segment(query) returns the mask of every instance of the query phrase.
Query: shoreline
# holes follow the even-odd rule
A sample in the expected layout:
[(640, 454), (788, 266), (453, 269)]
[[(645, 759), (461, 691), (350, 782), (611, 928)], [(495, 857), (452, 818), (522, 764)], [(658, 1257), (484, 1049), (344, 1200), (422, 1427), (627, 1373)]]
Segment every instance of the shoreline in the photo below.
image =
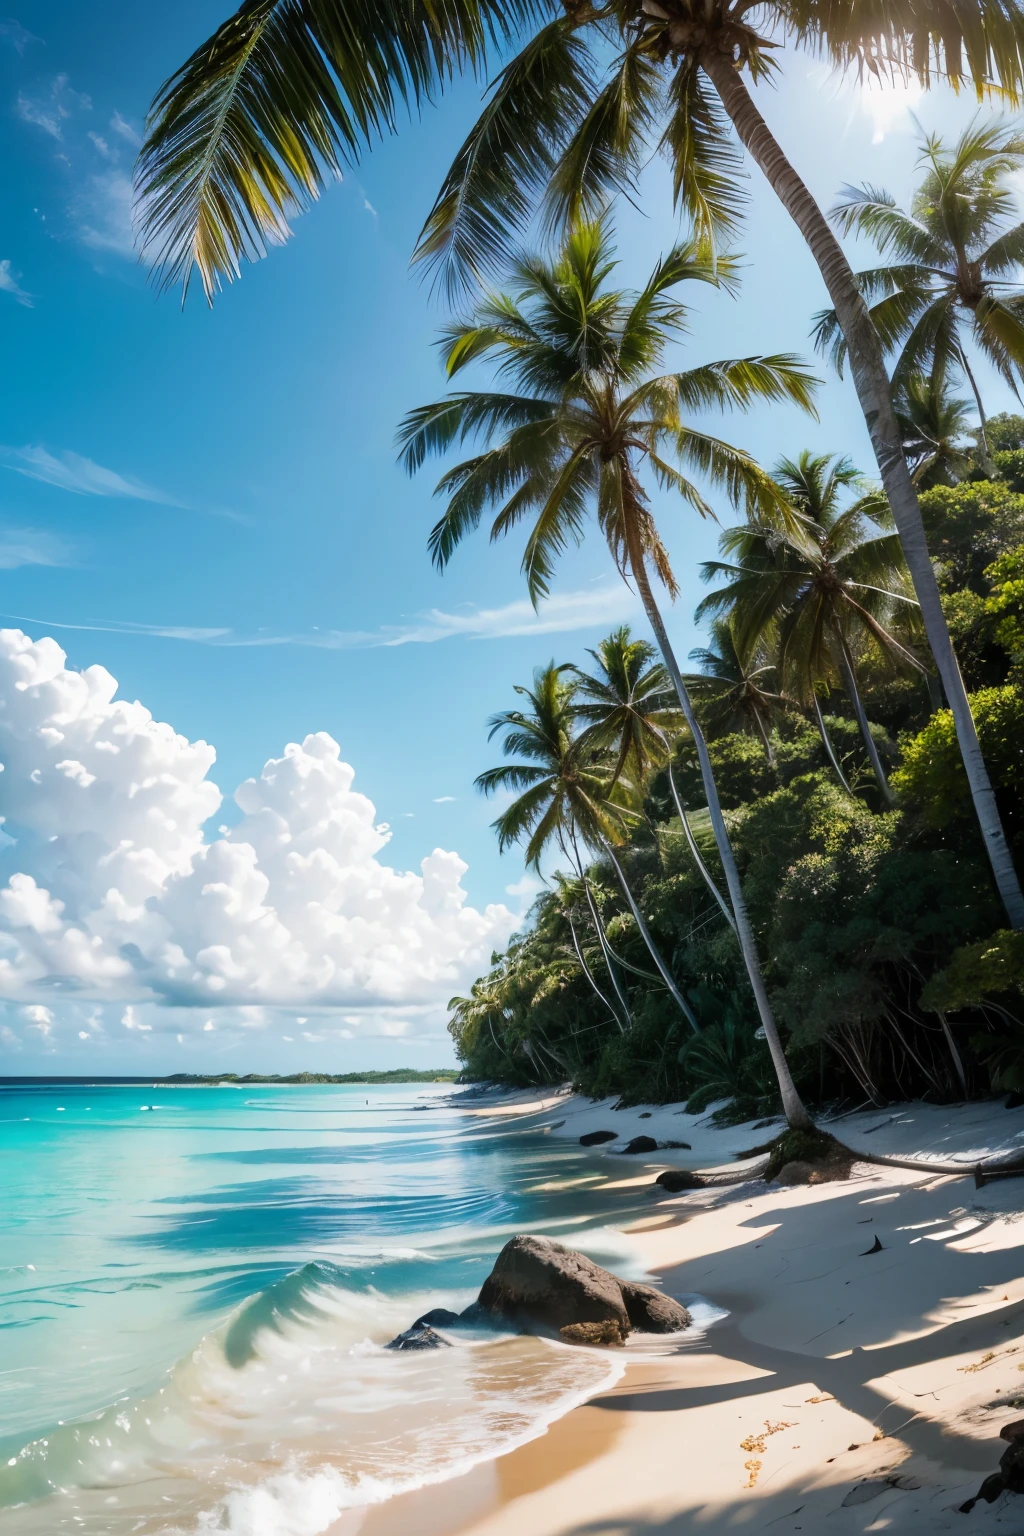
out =
[(841, 1133), (849, 1145), (885, 1153), (964, 1160), (964, 1177), (856, 1164), (850, 1181), (807, 1187), (768, 1186), (758, 1179), (671, 1196), (651, 1191), (649, 1214), (631, 1200), (666, 1166), (735, 1165), (734, 1154), (775, 1133), (774, 1128), (718, 1128), (673, 1106), (618, 1110), (561, 1093), (522, 1093), (465, 1103), (466, 1116), (535, 1122), (556, 1137), (604, 1127), (691, 1144), (626, 1159), (619, 1150), (594, 1149), (593, 1166), (605, 1178), (580, 1190), (581, 1209), (594, 1187), (624, 1191), (623, 1226), (651, 1275), (671, 1296), (701, 1295), (728, 1313), (698, 1336), (668, 1343), (632, 1336), (621, 1381), (552, 1423), (535, 1439), (454, 1479), (341, 1515), (325, 1536), (470, 1536), (675, 1536), (732, 1531), (810, 1532), (884, 1532), (918, 1536), (962, 1528), (984, 1533), (1024, 1529), (1024, 1499), (1008, 1493), (964, 1516), (958, 1508), (999, 1464), (999, 1427), (1024, 1411), (1024, 1179), (975, 1189), (966, 1164), (1024, 1142), (1024, 1115), (990, 1103), (959, 1106), (909, 1105), (844, 1118)]

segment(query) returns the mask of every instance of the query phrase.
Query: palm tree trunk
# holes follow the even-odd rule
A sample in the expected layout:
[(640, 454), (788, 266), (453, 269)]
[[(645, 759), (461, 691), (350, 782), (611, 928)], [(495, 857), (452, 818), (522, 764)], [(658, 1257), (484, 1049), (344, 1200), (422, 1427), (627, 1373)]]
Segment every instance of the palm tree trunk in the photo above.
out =
[(838, 664), (844, 687), (853, 707), (862, 738), (875, 776), (887, 805), (891, 807), (896, 801), (890, 786), (874, 740), (860, 694), (851, 657), (844, 637), (840, 634), (837, 638)]
[(728, 904), (710, 873), (698, 847), (675, 783), (672, 765), (669, 761), (668, 774), (671, 789), (676, 807), (691, 854), (706, 884), (715, 898), (730, 927), (736, 934), (736, 923)]
[(813, 705), (820, 736), (830, 762), (845, 792), (852, 797), (853, 792), (843, 772), (826, 728), (819, 701), (816, 693), (812, 692)]
[(731, 58), (711, 47), (701, 54), (700, 65), (711, 80), (738, 135), (804, 237), (826, 285), (846, 341), (851, 371), (871, 438), (881, 476), (919, 602), (925, 629), (951, 710), (977, 816), (996, 885), (1014, 930), (1024, 929), (1024, 899), (977, 736), (969, 702), (944, 616), (916, 493), (903, 451), (880, 341), (849, 264), (824, 215), (769, 130)]
[(706, 743), (650, 585), (634, 519), (627, 515), (624, 530), (631, 570), (646, 613), (677, 695), (697, 752), (705, 794), (735, 921), (737, 938), (774, 1065), (787, 1122), (793, 1128), (812, 1128), (811, 1119), (799, 1096), (788, 1065), (770, 1004), (735, 860), (720, 802)]
[(998, 472), (991, 455), (987, 434), (987, 421), (979, 388), (966, 356), (962, 353), (960, 359), (963, 370), (974, 396), (979, 417), (979, 441), (981, 464), (986, 475), (991, 479), (995, 479)]
[(610, 844), (604, 842), (604, 851), (612, 863), (637, 926), (652, 958), (666, 986), (694, 1033), (700, 1034), (700, 1026), (691, 1008), (683, 996), (655, 944), (645, 919), (633, 895), (624, 872)]
[(609, 947), (603, 925), (585, 875), (581, 875), (582, 882), (595, 931), (616, 996), (622, 1008), (625, 1021), (619, 1016), (620, 1029), (624, 1034), (632, 1022), (628, 1000), (624, 994), (614, 962), (609, 952)]
[(566, 918), (570, 931), (574, 950), (582, 970), (595, 994), (608, 1010), (620, 1032), (625, 1032), (620, 1016), (601, 990), (587, 962), (577, 936), (571, 915), (566, 911)]

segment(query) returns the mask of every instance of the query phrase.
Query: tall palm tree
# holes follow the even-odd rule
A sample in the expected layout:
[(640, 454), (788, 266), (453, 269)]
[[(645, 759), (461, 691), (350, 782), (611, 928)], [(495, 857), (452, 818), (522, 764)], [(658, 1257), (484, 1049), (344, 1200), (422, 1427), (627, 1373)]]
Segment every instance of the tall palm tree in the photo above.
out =
[[(922, 671), (921, 665), (891, 630), (890, 613), (909, 603), (905, 570), (897, 535), (879, 530), (876, 520), (887, 516), (883, 498), (865, 489), (861, 475), (848, 460), (803, 452), (796, 461), (783, 459), (774, 474), (800, 514), (799, 522), (778, 529), (750, 523), (723, 531), (719, 544), (727, 560), (704, 563), (703, 578), (728, 577), (726, 584), (708, 595), (698, 607), (697, 615), (728, 614), (739, 654), (747, 655), (775, 638), (781, 674), (803, 697), (813, 697), (817, 687), (836, 671), (852, 705), (872, 768), (885, 800), (893, 800), (857, 685), (853, 648), (858, 642), (872, 644), (888, 659), (897, 659)], [(859, 492), (851, 504), (843, 508), (844, 491)]]
[[(507, 762), (478, 776), (474, 784), (486, 794), (512, 790), (517, 795), (493, 823), (502, 853), (515, 843), (526, 842), (526, 864), (538, 870), (545, 854), (555, 844), (570, 861), (584, 891), (594, 928), (619, 1005), (613, 1011), (621, 1029), (629, 1025), (630, 1009), (584, 870), (584, 848), (602, 846), (623, 836), (624, 810), (610, 802), (611, 776), (606, 765), (576, 751), (573, 703), (576, 682), (566, 675), (572, 668), (552, 663), (536, 672), (532, 688), (516, 686), (528, 707), (501, 712), (489, 720), (489, 739), (504, 731), (502, 743)], [(619, 800), (623, 800), (632, 786), (620, 785)]]
[(169, 284), (199, 272), (207, 295), (289, 234), (288, 218), (316, 200), (325, 182), (379, 136), (394, 131), (402, 108), (417, 109), (464, 70), (484, 73), (489, 57), (521, 45), (495, 79), (482, 115), (460, 150), (425, 226), (417, 254), (440, 263), (451, 284), (500, 268), (539, 203), (555, 222), (605, 205), (611, 192), (632, 186), (655, 145), (668, 155), (677, 198), (703, 234), (730, 236), (739, 221), (743, 199), (728, 121), (798, 228), (826, 286), (849, 352), (851, 373), (921, 608), (923, 623), (949, 705), (993, 876), (1014, 929), (1024, 928), (1024, 901), (948, 630), (915, 489), (902, 448), (881, 342), (851, 267), (826, 218), (761, 115), (749, 88), (772, 81), (780, 41), (807, 50), (837, 68), (929, 84), (933, 76), (983, 92), (996, 85), (1013, 106), (1024, 89), (1024, 4), (1015, 0), (866, 0), (844, 5), (815, 0), (618, 0), (607, 9), (569, 0), (449, 0), (441, 9), (423, 0), (246, 0), (159, 90), (137, 172), (137, 206), (143, 247)]
[(593, 512), (615, 564), (639, 594), (694, 743), (744, 960), (775, 1063), (786, 1113), (793, 1124), (810, 1124), (792, 1080), (774, 1020), (705, 741), (682, 677), (651, 583), (652, 574), (674, 597), (676, 580), (651, 510), (641, 470), (700, 514), (711, 513), (703, 495), (677, 464), (698, 472), (752, 515), (781, 521), (791, 514), (783, 493), (747, 454), (689, 423), (687, 412), (789, 399), (810, 410), (814, 380), (791, 356), (723, 360), (675, 373), (657, 373), (668, 341), (684, 327), (686, 309), (667, 292), (685, 279), (711, 280), (713, 275), (691, 246), (681, 246), (660, 261), (642, 292), (613, 291), (608, 282), (615, 265), (605, 228), (591, 223), (573, 231), (553, 264), (532, 257), (517, 264), (515, 293), (482, 300), (468, 320), (452, 325), (443, 338), (449, 376), (471, 361), (490, 356), (507, 391), (465, 391), (412, 411), (400, 430), (404, 461), (413, 472), (427, 456), (474, 437), (490, 445), (445, 473), (437, 488), (448, 503), (429, 540), (435, 563), (442, 568), (489, 508), (495, 511), (492, 540), (530, 521), (522, 564), (534, 602), (545, 595), (555, 563), (567, 544), (583, 539), (587, 514)]
[[(923, 176), (905, 213), (892, 194), (873, 186), (847, 187), (831, 213), (840, 230), (872, 239), (887, 263), (855, 277), (885, 350), (896, 358), (892, 380), (898, 392), (916, 374), (945, 377), (953, 367), (963, 374), (974, 394), (980, 421), (980, 446), (987, 457), (984, 405), (968, 356), (969, 339), (1015, 390), (1024, 373), (1024, 287), (1020, 280), (1024, 254), (1024, 223), (1017, 220), (1014, 182), (1024, 165), (1024, 136), (1000, 125), (969, 126), (951, 149), (936, 136), (926, 136), (922, 149)], [(817, 316), (816, 340), (841, 370), (848, 350), (834, 309)]]
[(952, 485), (965, 477), (973, 467), (973, 456), (967, 439), (972, 426), (972, 411), (968, 401), (953, 396), (948, 386), (946, 374), (933, 372), (929, 375), (912, 374), (903, 382), (895, 398), (897, 414), (905, 452), (915, 484), (922, 490), (938, 485)]
[(784, 699), (772, 688), (776, 668), (765, 647), (757, 645), (749, 655), (742, 655), (737, 648), (730, 621), (720, 617), (712, 620), (709, 646), (693, 648), (688, 657), (700, 666), (700, 672), (686, 675), (686, 683), (692, 698), (703, 707), (703, 717), (709, 729), (715, 732), (739, 732), (757, 735), (760, 740), (769, 764), (774, 767), (776, 758), (770, 735), (773, 719)]

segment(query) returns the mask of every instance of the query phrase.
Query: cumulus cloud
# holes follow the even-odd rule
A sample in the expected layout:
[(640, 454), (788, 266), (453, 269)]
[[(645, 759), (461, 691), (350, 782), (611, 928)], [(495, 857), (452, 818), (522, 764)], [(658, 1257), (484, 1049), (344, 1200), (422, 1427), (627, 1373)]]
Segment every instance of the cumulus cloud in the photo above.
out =
[(75, 673), (53, 638), (33, 641), (17, 629), (0, 632), (0, 753), (6, 838), (0, 864), (0, 997), (50, 1012), (39, 999), (123, 1003), (119, 1027), (128, 1034), (150, 1035), (162, 1010), (179, 1031), (185, 1015), (199, 1032), (213, 1007), (230, 1009), (235, 1027), (265, 1027), (269, 1008), (376, 1008), (379, 1031), (397, 1037), (478, 973), (515, 922), (505, 905), (472, 908), (461, 883), (467, 867), (457, 854), (434, 848), (415, 872), (399, 872), (381, 859), (390, 837), (333, 739), (321, 731), (289, 746), (234, 793), (242, 820), (215, 838), (203, 832), (223, 797), (209, 777), (215, 750), (154, 719), (141, 703), (117, 700), (115, 679), (99, 665)]

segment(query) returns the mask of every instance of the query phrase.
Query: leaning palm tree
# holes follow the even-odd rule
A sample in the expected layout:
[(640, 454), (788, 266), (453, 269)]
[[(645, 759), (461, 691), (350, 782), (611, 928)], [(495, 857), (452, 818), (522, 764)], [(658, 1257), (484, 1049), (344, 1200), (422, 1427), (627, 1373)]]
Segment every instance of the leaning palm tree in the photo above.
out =
[[(728, 615), (739, 655), (748, 655), (774, 641), (781, 675), (795, 693), (816, 701), (817, 688), (837, 672), (852, 706), (871, 765), (885, 800), (891, 804), (892, 795), (855, 679), (854, 647), (870, 643), (888, 660), (897, 659), (921, 671), (921, 664), (893, 632), (889, 614), (911, 603), (898, 536), (880, 529), (877, 521), (888, 517), (883, 498), (868, 489), (850, 461), (804, 452), (794, 461), (783, 459), (774, 474), (800, 515), (799, 521), (779, 529), (751, 523), (723, 530), (719, 546), (728, 559), (703, 563), (704, 580), (725, 576), (727, 582), (701, 601), (696, 616)], [(844, 491), (858, 492), (850, 505), (843, 507)]]
[(490, 57), (520, 45), (494, 81), (486, 106), (446, 177), (419, 243), (419, 257), (438, 263), (450, 286), (499, 269), (539, 204), (555, 223), (604, 206), (611, 193), (633, 185), (654, 146), (665, 150), (679, 201), (709, 238), (733, 233), (743, 209), (742, 184), (726, 118), (797, 226), (821, 275), (847, 344), (852, 375), (950, 709), (993, 876), (1014, 928), (1024, 928), (1024, 902), (948, 630), (915, 489), (902, 449), (881, 342), (851, 268), (827, 220), (765, 122), (749, 88), (771, 82), (781, 41), (809, 51), (837, 68), (929, 84), (933, 76), (983, 92), (995, 85), (1013, 106), (1024, 89), (1024, 8), (1020, 0), (873, 0), (843, 5), (814, 0), (619, 0), (610, 8), (550, 0), (450, 0), (443, 8), (412, 0), (370, 6), (359, 0), (246, 0), (160, 89), (137, 168), (137, 207), (143, 248), (168, 284), (199, 273), (208, 296), (289, 233), (288, 219), (317, 199), (326, 181), (383, 134), (394, 131), (402, 108), (419, 108), (465, 69), (484, 73)]
[(582, 540), (588, 514), (593, 513), (616, 566), (639, 594), (695, 746), (742, 953), (778, 1074), (784, 1106), (793, 1124), (810, 1124), (795, 1089), (777, 1031), (707, 750), (652, 587), (652, 575), (674, 597), (676, 580), (650, 506), (641, 471), (701, 515), (711, 510), (700, 490), (678, 466), (697, 472), (753, 516), (781, 521), (791, 514), (783, 492), (747, 454), (692, 424), (688, 413), (786, 400), (811, 409), (814, 380), (792, 356), (758, 357), (710, 362), (682, 372), (657, 373), (668, 341), (683, 329), (687, 312), (668, 292), (685, 279), (713, 280), (713, 274), (692, 246), (677, 247), (658, 264), (642, 292), (615, 291), (608, 284), (615, 265), (606, 228), (590, 223), (573, 231), (553, 264), (531, 257), (517, 263), (514, 293), (483, 299), (469, 318), (451, 326), (443, 338), (449, 376), (471, 361), (491, 357), (505, 391), (462, 391), (410, 412), (399, 433), (405, 463), (414, 472), (429, 453), (442, 453), (467, 438), (482, 440), (481, 451), (446, 472), (437, 488), (448, 503), (429, 540), (435, 563), (442, 568), (489, 508), (495, 512), (491, 539), (506, 535), (529, 520), (522, 566), (535, 603), (546, 594), (556, 561), (568, 544)]
[(748, 656), (738, 651), (730, 621), (720, 617), (711, 623), (710, 645), (692, 649), (688, 658), (699, 665), (701, 671), (685, 676), (690, 695), (702, 708), (703, 719), (713, 733), (738, 732), (756, 735), (760, 740), (769, 764), (774, 767), (776, 759), (770, 733), (775, 716), (785, 701), (773, 688), (776, 668), (766, 648), (758, 645)]
[(912, 374), (902, 384), (895, 397), (896, 409), (905, 452), (915, 484), (922, 490), (939, 485), (952, 485), (966, 477), (973, 467), (974, 459), (968, 439), (972, 426), (972, 411), (968, 402), (951, 394), (945, 373), (933, 372), (929, 375)]
[[(980, 447), (988, 457), (983, 401), (968, 356), (970, 341), (1015, 390), (1024, 376), (1024, 287), (1020, 279), (1024, 255), (1024, 224), (1016, 218), (1015, 182), (1024, 166), (1024, 136), (998, 125), (972, 125), (950, 149), (936, 136), (925, 137), (921, 157), (925, 172), (906, 213), (892, 194), (873, 186), (847, 187), (831, 213), (840, 230), (873, 239), (887, 264), (858, 274), (856, 279), (884, 348), (896, 358), (892, 381), (899, 392), (915, 374), (945, 377), (952, 369), (960, 370), (974, 394), (980, 421)], [(840, 372), (848, 349), (834, 309), (817, 316), (816, 338), (821, 350), (829, 350)]]
[(593, 674), (574, 667), (576, 677), (575, 716), (584, 728), (578, 740), (578, 749), (600, 757), (614, 754), (613, 786), (623, 774), (639, 788), (643, 786), (654, 769), (665, 762), (671, 738), (686, 728), (664, 664), (654, 663), (655, 648), (645, 639), (633, 638), (629, 626), (623, 624), (588, 652), (596, 666)]

